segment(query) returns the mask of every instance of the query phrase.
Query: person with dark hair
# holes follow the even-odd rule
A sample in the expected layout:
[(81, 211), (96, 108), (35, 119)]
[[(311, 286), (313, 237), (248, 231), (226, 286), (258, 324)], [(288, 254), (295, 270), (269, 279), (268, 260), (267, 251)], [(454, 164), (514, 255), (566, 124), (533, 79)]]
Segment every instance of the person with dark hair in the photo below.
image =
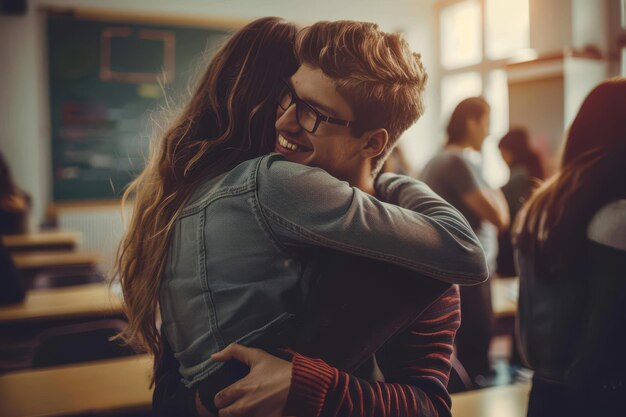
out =
[(31, 201), (30, 197), (15, 184), (12, 178), (9, 167), (3, 155), (0, 152), (0, 235), (13, 234), (22, 234), (28, 232), (28, 216), (30, 211)]
[(21, 302), (25, 297), (25, 291), (20, 279), (19, 273), (14, 264), (9, 251), (4, 245), (0, 238), (0, 305), (12, 304)]
[(586, 97), (568, 132), (559, 168), (530, 198), (519, 214), (514, 227), (514, 241), (520, 276), (520, 287), (518, 321), (522, 356), (530, 367), (535, 370), (527, 415), (534, 417), (562, 415), (615, 417), (626, 415), (626, 364), (624, 357), (626, 336), (626, 78), (618, 77), (603, 82)]
[[(448, 142), (444, 150), (430, 161), (423, 170), (421, 177), (432, 189), (461, 212), (466, 218), (477, 235), (484, 249), (491, 275), (495, 271), (497, 253), (498, 231), (506, 229), (509, 224), (509, 214), (505, 198), (500, 190), (492, 189), (483, 178), (479, 154), (483, 143), (489, 132), (490, 109), (488, 104), (482, 97), (471, 97), (460, 102), (453, 111), (447, 127)], [(458, 358), (476, 384), (480, 386), (490, 383), (488, 376), (492, 373), (488, 357), (488, 352), (493, 330), (493, 318), (490, 283), (486, 282), (480, 285), (461, 288), (461, 301), (462, 323), (456, 338)]]
[(544, 180), (544, 172), (540, 156), (531, 146), (529, 133), (526, 128), (517, 127), (511, 129), (503, 136), (499, 142), (499, 148), (505, 161), (511, 170), (515, 168), (522, 168), (528, 177), (541, 180)]
[[(510, 170), (509, 181), (501, 188), (508, 204), (510, 219), (515, 219), (518, 211), (537, 185), (544, 179), (544, 171), (539, 154), (532, 148), (528, 131), (524, 128), (517, 127), (512, 129), (500, 139), (499, 146), (503, 158)], [(514, 263), (510, 229), (508, 228), (500, 233), (497, 263), (497, 271), (500, 276), (516, 276), (517, 274)]]
[(11, 258), (9, 251), (4, 245), (1, 239), (2, 235), (27, 233), (28, 227), (28, 215), (30, 208), (30, 198), (26, 193), (19, 189), (13, 181), (8, 164), (6, 162), (4, 156), (0, 152), (0, 304), (10, 304), (19, 302), (25, 298), (25, 291), (21, 284), (19, 274)]
[[(423, 113), (421, 97), (426, 77), (419, 55), (411, 53), (400, 35), (382, 33), (374, 24), (354, 22), (322, 22), (300, 32), (294, 46), (301, 65), (293, 74), (293, 26), (275, 18), (258, 19), (237, 32), (214, 57), (187, 108), (158, 144), (151, 160), (124, 197), (135, 197), (133, 217), (120, 247), (118, 265), (129, 322), (126, 340), (142, 344), (155, 355), (156, 377), (165, 359), (176, 361), (186, 386), (195, 389), (202, 406), (211, 407), (214, 399), (199, 388), (222, 368), (228, 354), (253, 368), (241, 382), (245, 386), (260, 368), (277, 370), (262, 375), (264, 390), (252, 392), (255, 404), (269, 389), (272, 412), (260, 407), (259, 416), (282, 411), (288, 396), (311, 399), (311, 403), (294, 401), (302, 416), (323, 405), (331, 385), (338, 392), (368, 387), (352, 376), (335, 369), (340, 381), (310, 370), (335, 368), (296, 352), (287, 361), (237, 344), (218, 357), (211, 355), (234, 341), (246, 343), (289, 320), (289, 313), (301, 307), (312, 251), (322, 248), (384, 261), (412, 271), (409, 278), (437, 280), (440, 287), (413, 314), (413, 320), (397, 327), (389, 336), (403, 335), (400, 354), (388, 355), (396, 362), (389, 375), (396, 384), (379, 382), (379, 386), (397, 392), (396, 401), (377, 396), (360, 399), (368, 407), (400, 407), (400, 397), (421, 399), (401, 407), (449, 413), (450, 401), (445, 388), (450, 368), (451, 345), (458, 322), (457, 287), (442, 283), (474, 284), (487, 278), (484, 255), (475, 234), (459, 213), (420, 182), (392, 174), (373, 180), (399, 135)], [(249, 402), (251, 393), (222, 391), (216, 403), (220, 411)], [(329, 407), (345, 407), (352, 397), (329, 397)], [(389, 99), (389, 82), (399, 77), (405, 80), (396, 87), (393, 101)], [(314, 394), (301, 383), (315, 383), (321, 389)], [(155, 321), (159, 307), (163, 323), (160, 334)], [(415, 317), (428, 308), (430, 312), (419, 324)], [(364, 346), (371, 356), (379, 346)], [(343, 328), (345, 341), (353, 328)], [(173, 355), (162, 355), (168, 344)], [(418, 288), (405, 294), (419, 296)], [(254, 365), (248, 355), (254, 350)]]

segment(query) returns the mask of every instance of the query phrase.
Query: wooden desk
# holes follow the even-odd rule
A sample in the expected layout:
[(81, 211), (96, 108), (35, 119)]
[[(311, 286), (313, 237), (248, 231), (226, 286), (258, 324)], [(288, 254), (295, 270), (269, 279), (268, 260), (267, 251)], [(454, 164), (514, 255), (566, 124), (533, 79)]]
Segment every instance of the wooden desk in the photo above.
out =
[(79, 233), (66, 231), (47, 231), (43, 232), (15, 235), (7, 235), (2, 237), (3, 244), (12, 252), (55, 250), (74, 250), (80, 239)]
[(122, 297), (111, 293), (107, 284), (84, 284), (86, 285), (28, 291), (26, 298), (22, 303), (9, 306), (0, 307), (0, 324), (6, 324), (20, 322), (32, 322), (37, 321), (109, 315), (117, 315), (122, 313)]
[(519, 277), (511, 277), (509, 278), (491, 278), (492, 292), (492, 303), (494, 314), (496, 318), (514, 317), (517, 313), (517, 306), (519, 290)]
[(58, 251), (54, 252), (32, 252), (16, 253), (12, 254), (12, 258), (16, 267), (21, 270), (38, 269), (53, 267), (81, 266), (88, 265), (96, 265), (102, 261), (101, 254), (98, 252), (78, 251)]
[(120, 359), (108, 360), (68, 366), (63, 366), (37, 370), (19, 371), (0, 376), (0, 415), (13, 417), (62, 416), (93, 412), (134, 412), (150, 410), (152, 393), (149, 387), (149, 379), (152, 366), (152, 358), (147, 355), (138, 355)]
[(516, 384), (512, 385), (482, 389), (452, 395), (452, 417), (525, 417), (527, 412), (528, 395), (530, 390), (530, 384)]

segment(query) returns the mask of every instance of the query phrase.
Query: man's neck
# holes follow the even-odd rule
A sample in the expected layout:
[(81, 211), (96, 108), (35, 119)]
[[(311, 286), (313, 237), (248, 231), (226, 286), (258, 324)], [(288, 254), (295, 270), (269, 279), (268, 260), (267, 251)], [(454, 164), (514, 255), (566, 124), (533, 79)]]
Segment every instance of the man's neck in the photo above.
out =
[(352, 178), (348, 180), (351, 186), (358, 188), (362, 191), (376, 197), (376, 195), (373, 176), (371, 174), (371, 169), (364, 169)]

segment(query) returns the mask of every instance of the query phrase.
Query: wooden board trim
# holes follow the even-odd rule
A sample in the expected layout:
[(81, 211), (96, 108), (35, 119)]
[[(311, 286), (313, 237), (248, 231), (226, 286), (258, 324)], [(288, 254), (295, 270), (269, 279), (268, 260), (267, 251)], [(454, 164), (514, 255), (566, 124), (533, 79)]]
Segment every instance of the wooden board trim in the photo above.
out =
[(170, 25), (235, 30), (247, 24), (249, 20), (213, 16), (185, 14), (175, 14), (157, 13), (145, 11), (103, 8), (93, 7), (74, 7), (48, 6), (39, 7), (40, 12), (69, 15), (84, 19), (113, 22), (141, 23), (163, 25)]
[(36, 290), (28, 291), (25, 300), (18, 304), (0, 307), (0, 324), (7, 324), (23, 322), (36, 322), (52, 320), (101, 316), (114, 316), (122, 314), (122, 297), (112, 292), (108, 284), (85, 284), (77, 286)]

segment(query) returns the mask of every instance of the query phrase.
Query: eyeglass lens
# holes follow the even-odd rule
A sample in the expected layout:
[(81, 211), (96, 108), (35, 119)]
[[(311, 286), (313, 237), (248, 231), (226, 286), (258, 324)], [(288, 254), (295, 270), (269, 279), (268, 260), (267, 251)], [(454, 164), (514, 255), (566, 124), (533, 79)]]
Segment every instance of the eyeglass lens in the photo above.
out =
[(294, 102), (296, 107), (296, 119), (300, 126), (307, 131), (312, 133), (315, 129), (317, 122), (317, 113), (301, 100), (293, 95), (292, 91), (288, 88), (286, 88), (279, 102), (280, 107), (286, 111)]

